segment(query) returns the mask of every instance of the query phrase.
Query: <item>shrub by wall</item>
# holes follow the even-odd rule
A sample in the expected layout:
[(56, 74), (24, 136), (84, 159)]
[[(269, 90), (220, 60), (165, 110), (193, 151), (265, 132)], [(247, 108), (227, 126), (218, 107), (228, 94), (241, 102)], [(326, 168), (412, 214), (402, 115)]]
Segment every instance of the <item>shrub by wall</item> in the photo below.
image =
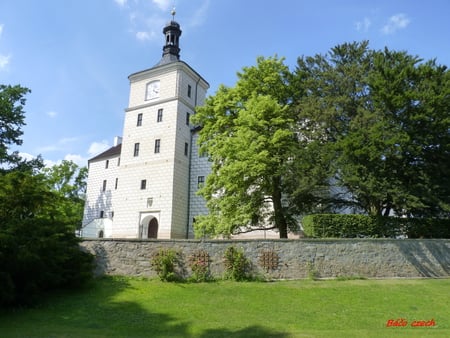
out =
[(304, 230), (306, 236), (314, 238), (360, 238), (364, 237), (379, 238), (395, 238), (400, 236), (404, 236), (410, 238), (450, 238), (450, 219), (429, 219), (386, 217), (373, 217), (365, 215), (349, 214), (316, 214), (303, 217), (302, 223)]

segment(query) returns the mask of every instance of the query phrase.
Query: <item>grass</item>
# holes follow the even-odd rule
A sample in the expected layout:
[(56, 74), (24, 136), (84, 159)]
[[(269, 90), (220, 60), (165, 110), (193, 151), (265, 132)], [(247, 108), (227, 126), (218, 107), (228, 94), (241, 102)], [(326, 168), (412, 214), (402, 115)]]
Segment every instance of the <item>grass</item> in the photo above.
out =
[[(424, 280), (339, 280), (315, 281), (310, 280), (269, 282), (246, 282), (240, 283), (224, 281), (202, 284), (181, 284), (165, 283), (155, 280), (119, 277), (107, 277), (98, 280), (85, 290), (73, 292), (60, 292), (51, 296), (36, 308), (0, 311), (0, 334), (1, 338), (14, 337), (201, 337), (376, 337), (450, 337), (450, 303), (448, 294), (450, 279)], [(387, 320), (403, 318), (408, 321), (407, 327), (386, 327)], [(436, 325), (432, 327), (411, 327), (412, 320), (434, 320)]]

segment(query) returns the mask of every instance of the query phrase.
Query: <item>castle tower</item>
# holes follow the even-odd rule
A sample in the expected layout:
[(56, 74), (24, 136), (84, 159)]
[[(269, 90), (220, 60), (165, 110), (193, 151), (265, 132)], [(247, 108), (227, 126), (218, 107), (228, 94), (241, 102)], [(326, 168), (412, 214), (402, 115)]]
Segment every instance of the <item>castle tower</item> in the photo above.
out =
[[(190, 176), (191, 154), (193, 140), (190, 116), (195, 113), (195, 107), (203, 104), (209, 84), (193, 69), (186, 63), (180, 60), (180, 37), (182, 32), (179, 25), (174, 19), (175, 12), (172, 12), (173, 17), (164, 28), (165, 41), (161, 60), (152, 68), (129, 75), (130, 88), (129, 101), (125, 114), (122, 142), (115, 152), (110, 149), (89, 161), (89, 174), (84, 224), (92, 223), (99, 213), (103, 215), (111, 215), (110, 230), (105, 229), (105, 237), (128, 238), (188, 238), (190, 230)], [(111, 165), (103, 164), (107, 161), (118, 166), (112, 175)], [(99, 206), (106, 205), (106, 210), (98, 210)], [(97, 229), (101, 227), (97, 219)]]

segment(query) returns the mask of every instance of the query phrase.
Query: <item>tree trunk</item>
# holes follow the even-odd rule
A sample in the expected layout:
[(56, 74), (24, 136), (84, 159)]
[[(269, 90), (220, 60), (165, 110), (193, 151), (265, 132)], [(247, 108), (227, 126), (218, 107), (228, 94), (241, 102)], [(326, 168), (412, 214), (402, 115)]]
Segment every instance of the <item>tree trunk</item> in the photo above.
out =
[(281, 177), (277, 176), (272, 179), (273, 188), (272, 195), (274, 213), (275, 225), (278, 229), (280, 238), (288, 238), (287, 229), (287, 224), (286, 219), (282, 205), (281, 179)]

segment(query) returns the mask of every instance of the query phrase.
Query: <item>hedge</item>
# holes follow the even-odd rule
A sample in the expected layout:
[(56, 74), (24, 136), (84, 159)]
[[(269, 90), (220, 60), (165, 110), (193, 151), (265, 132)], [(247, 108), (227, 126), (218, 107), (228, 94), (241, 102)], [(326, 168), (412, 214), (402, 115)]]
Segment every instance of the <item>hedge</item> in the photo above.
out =
[(415, 238), (450, 238), (450, 219), (418, 218), (376, 217), (364, 215), (352, 214), (315, 214), (305, 216), (302, 221), (303, 229), (306, 236), (314, 238), (355, 238), (359, 237), (382, 238), (396, 238), (400, 237)]

